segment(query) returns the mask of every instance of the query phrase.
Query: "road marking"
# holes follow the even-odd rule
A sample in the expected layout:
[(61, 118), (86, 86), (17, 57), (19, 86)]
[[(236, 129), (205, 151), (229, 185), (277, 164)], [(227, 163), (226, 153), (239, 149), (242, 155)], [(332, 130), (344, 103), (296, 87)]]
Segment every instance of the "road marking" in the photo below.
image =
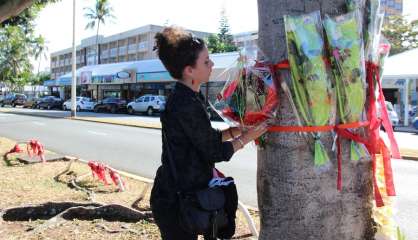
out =
[(89, 130), (86, 132), (88, 132), (95, 135), (105, 136), (109, 135), (106, 133), (98, 132)]
[(33, 121), (32, 123), (39, 126), (44, 126), (47, 124), (42, 122)]

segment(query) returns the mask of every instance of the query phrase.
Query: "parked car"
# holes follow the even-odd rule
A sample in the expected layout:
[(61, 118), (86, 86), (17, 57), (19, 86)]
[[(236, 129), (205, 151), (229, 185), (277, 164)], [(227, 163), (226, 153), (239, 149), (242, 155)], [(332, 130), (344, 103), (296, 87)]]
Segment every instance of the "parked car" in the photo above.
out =
[(112, 97), (108, 97), (98, 102), (94, 107), (94, 112), (100, 112), (104, 111), (114, 113), (119, 112), (126, 111), (127, 107), (126, 100), (125, 100), (118, 98)]
[(385, 101), (386, 107), (388, 112), (389, 118), (393, 126), (399, 125), (399, 121), (400, 121), (398, 116), (391, 102)]
[(417, 106), (410, 106), (408, 113), (409, 121), (412, 122), (414, 121), (415, 117), (417, 117), (418, 116), (417, 113)]
[[(398, 115), (393, 106), (391, 102), (385, 101), (386, 107), (388, 114), (389, 119), (391, 122), (393, 129), (395, 129), (395, 126), (399, 125), (400, 120), (399, 119)], [(381, 117), (381, 113), (380, 104), (377, 103), (377, 116), (380, 117)]]
[(413, 127), (418, 130), (418, 117), (415, 117), (415, 118), (412, 122)]
[(25, 108), (37, 108), (38, 102), (39, 104), (40, 99), (35, 97), (28, 97), (23, 106)]
[(59, 109), (61, 109), (63, 102), (63, 100), (57, 97), (53, 96), (46, 96), (42, 98), (41, 98), (38, 104), (37, 103), (37, 108), (42, 109), (47, 109), (49, 110), (54, 108)]
[(15, 93), (11, 93), (7, 95), (6, 95), (2, 101), (1, 104), (2, 107), (6, 105), (9, 105), (13, 107), (19, 106), (17, 105), (23, 106), (27, 98), (26, 95), (22, 94)]
[(129, 114), (133, 114), (136, 112), (141, 112), (145, 113), (146, 112), (149, 116), (153, 115), (154, 112), (160, 112), (164, 110), (165, 108), (166, 101), (166, 97), (165, 96), (155, 95), (145, 95), (138, 98), (134, 101), (129, 103), (127, 106), (127, 110)]
[[(92, 98), (84, 97), (76, 97), (76, 111), (89, 110), (93, 110), (96, 103), (96, 102), (91, 99)], [(69, 99), (63, 103), (62, 107), (64, 111), (72, 109), (71, 108), (71, 99)]]

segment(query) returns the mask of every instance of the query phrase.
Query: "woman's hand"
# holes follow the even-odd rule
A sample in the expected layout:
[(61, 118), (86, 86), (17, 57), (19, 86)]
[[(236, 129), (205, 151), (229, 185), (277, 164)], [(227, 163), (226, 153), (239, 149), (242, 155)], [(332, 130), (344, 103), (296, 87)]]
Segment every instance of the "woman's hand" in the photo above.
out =
[(261, 123), (261, 124), (249, 129), (242, 134), (241, 137), (241, 138), (244, 143), (244, 145), (258, 138), (266, 132), (267, 132), (268, 128), (268, 127), (267, 123)]
[(241, 136), (240, 136), (236, 138), (232, 141), (235, 152), (236, 151), (243, 148), (245, 145), (254, 140), (258, 138), (266, 132), (267, 132), (268, 128), (268, 127), (267, 123), (261, 123), (261, 124), (243, 131), (242, 132)]
[(232, 139), (232, 140), (237, 137), (239, 137), (242, 133), (241, 129), (237, 127), (231, 127), (227, 129), (222, 131), (222, 141), (227, 141)]

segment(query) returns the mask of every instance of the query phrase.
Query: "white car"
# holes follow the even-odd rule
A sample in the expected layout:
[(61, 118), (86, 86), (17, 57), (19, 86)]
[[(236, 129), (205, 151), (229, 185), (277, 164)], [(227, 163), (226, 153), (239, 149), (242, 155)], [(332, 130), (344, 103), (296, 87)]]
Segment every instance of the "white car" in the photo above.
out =
[(164, 110), (165, 108), (166, 98), (165, 96), (157, 95), (145, 95), (136, 99), (132, 102), (128, 103), (127, 108), (127, 110), (129, 114), (133, 114), (136, 112), (146, 112), (149, 116), (153, 115), (154, 112), (160, 112)]
[(394, 108), (391, 102), (385, 101), (387, 110), (388, 112), (389, 118), (393, 126), (399, 125), (400, 120), (399, 119), (398, 115), (394, 109)]
[[(386, 106), (388, 114), (389, 119), (391, 122), (393, 128), (398, 125), (400, 121), (398, 115), (393, 106), (391, 102), (385, 101)], [(381, 117), (381, 115), (380, 104), (376, 103), (377, 105), (377, 114), (380, 119)]]
[[(93, 110), (96, 103), (89, 98), (87, 97), (76, 97), (76, 111), (89, 110)], [(69, 99), (63, 103), (63, 110), (71, 110), (71, 99)]]

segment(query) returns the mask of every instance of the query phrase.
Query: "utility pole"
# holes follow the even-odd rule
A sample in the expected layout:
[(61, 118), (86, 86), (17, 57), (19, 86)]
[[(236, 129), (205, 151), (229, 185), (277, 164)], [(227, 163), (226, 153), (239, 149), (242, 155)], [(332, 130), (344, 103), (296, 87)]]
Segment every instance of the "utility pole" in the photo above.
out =
[(76, 117), (76, 85), (77, 81), (76, 70), (76, 51), (75, 38), (76, 20), (75, 16), (76, 10), (76, 0), (73, 0), (73, 32), (72, 59), (72, 75), (71, 94), (71, 117)]

